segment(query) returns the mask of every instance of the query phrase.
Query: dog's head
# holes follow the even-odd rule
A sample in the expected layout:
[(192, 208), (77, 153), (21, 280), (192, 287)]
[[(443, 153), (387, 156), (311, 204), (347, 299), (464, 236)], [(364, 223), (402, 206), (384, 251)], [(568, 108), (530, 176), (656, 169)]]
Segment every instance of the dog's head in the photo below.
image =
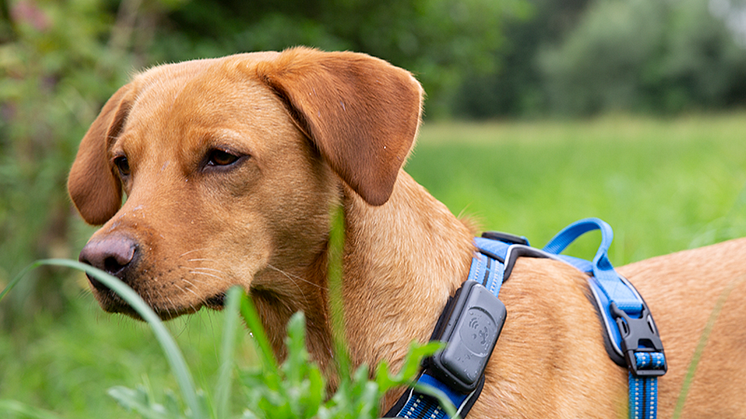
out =
[[(344, 185), (371, 205), (382, 205), (388, 200), (400, 169), (412, 145), (419, 124), (422, 90), (410, 73), (367, 55), (344, 52), (328, 53), (298, 47), (281, 53), (255, 53), (155, 67), (137, 76), (113, 95), (83, 138), (67, 185), (72, 200), (86, 222), (101, 226), (82, 251), (79, 259), (113, 274), (132, 286), (164, 319), (198, 310), (202, 306), (221, 307), (223, 294), (231, 285), (276, 290), (290, 295), (304, 279), (290, 277), (318, 263), (327, 243), (330, 206), (339, 203)], [(134, 315), (130, 307), (99, 282), (90, 279), (95, 296), (105, 310)]]

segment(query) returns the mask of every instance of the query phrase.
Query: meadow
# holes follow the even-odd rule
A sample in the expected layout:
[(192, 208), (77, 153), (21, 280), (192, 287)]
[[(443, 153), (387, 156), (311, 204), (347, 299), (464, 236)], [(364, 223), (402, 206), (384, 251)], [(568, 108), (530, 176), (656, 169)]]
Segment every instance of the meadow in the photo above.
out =
[[(615, 229), (615, 240), (609, 255), (616, 266), (650, 257), (746, 235), (746, 112), (711, 115), (692, 115), (668, 119), (622, 116), (611, 116), (585, 121), (571, 120), (477, 123), (451, 122), (426, 122), (405, 169), (456, 214), (468, 217), (487, 229), (506, 231), (526, 236), (535, 246), (542, 246), (552, 235), (571, 222), (589, 216), (601, 217)], [(64, 315), (55, 317), (42, 311), (33, 318), (24, 319), (23, 327), (0, 333), (0, 400), (12, 400), (54, 413), (53, 417), (68, 418), (141, 417), (120, 407), (105, 392), (113, 386), (145, 386), (160, 401), (165, 393), (178, 388), (151, 330), (143, 323), (102, 312), (86, 289), (85, 276), (71, 271), (65, 287), (69, 303)], [(203, 312), (167, 323), (187, 359), (199, 387), (210, 388), (218, 377), (222, 314)], [(247, 332), (237, 354), (239, 368), (249, 367), (256, 358)], [(595, 237), (588, 237), (570, 251), (590, 258)], [(80, 234), (73, 247), (79, 251), (92, 229), (79, 225)], [(0, 411), (0, 417), (19, 418), (25, 417)]]

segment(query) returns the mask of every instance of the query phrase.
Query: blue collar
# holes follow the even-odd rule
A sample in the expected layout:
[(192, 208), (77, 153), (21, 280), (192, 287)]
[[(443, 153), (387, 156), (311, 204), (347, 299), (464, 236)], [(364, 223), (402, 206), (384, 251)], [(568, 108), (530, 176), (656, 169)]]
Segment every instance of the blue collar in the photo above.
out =
[[(629, 370), (630, 403), (629, 418), (655, 418), (657, 409), (657, 377), (665, 374), (667, 369), (662, 344), (648, 307), (635, 288), (615, 271), (608, 259), (607, 253), (613, 237), (613, 232), (608, 224), (598, 218), (588, 218), (572, 224), (560, 232), (541, 250), (531, 247), (525, 238), (503, 233), (489, 232), (474, 240), (478, 251), (473, 257), (468, 279), (456, 295), (456, 310), (450, 301), (436, 327), (435, 337), (445, 325), (459, 327), (459, 304), (479, 304), (497, 306), (494, 316), (499, 324), (494, 337), (496, 341), (505, 318), (504, 307), (499, 301), (463, 302), (466, 293), (473, 294), (482, 287), (496, 298), (503, 283), (509, 278), (516, 260), (520, 257), (553, 258), (567, 263), (588, 274), (594, 304), (601, 315), (606, 333), (604, 339), (607, 351), (612, 360)], [(417, 383), (404, 394), (385, 417), (443, 419), (448, 418), (437, 399), (428, 394), (434, 389), (442, 394), (454, 405), (459, 416), (465, 417), (480, 394), (484, 381), (483, 364), (476, 383), (466, 388), (458, 380), (440, 372), (442, 364), (431, 360), (425, 363)], [(590, 261), (559, 255), (565, 248), (583, 234), (595, 230), (601, 230), (602, 240), (594, 259)], [(464, 344), (438, 337), (446, 342), (445, 353), (454, 345)]]

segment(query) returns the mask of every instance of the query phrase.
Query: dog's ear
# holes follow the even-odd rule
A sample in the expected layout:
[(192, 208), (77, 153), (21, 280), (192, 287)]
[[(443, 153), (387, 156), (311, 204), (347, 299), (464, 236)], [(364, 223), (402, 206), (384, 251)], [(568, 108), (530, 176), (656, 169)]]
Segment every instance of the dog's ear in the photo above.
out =
[(258, 78), (268, 85), (286, 102), (294, 119), (315, 144), (335, 172), (370, 205), (383, 205), (391, 195), (397, 175), (411, 148), (420, 122), (422, 93), (420, 85), (411, 74), (384, 61), (364, 54), (345, 52), (325, 52), (304, 48), (294, 48), (283, 52), (270, 61), (259, 63), (256, 68)]
[(107, 153), (110, 139), (114, 138), (120, 133), (131, 104), (125, 98), (129, 90), (129, 84), (121, 88), (108, 100), (82, 140), (68, 178), (68, 191), (73, 202), (84, 220), (88, 223), (94, 225), (101, 225), (111, 218), (120, 208), (122, 199), (122, 190), (120, 182), (109, 163)]

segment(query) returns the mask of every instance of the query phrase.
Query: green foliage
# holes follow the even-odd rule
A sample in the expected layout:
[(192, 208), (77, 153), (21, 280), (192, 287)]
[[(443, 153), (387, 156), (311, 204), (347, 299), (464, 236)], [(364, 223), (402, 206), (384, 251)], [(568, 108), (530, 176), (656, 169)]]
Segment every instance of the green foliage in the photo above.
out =
[(12, 400), (0, 400), (0, 411), (17, 414), (25, 418), (44, 419), (59, 419), (58, 416), (50, 412), (30, 406), (20, 402)]
[(141, 384), (136, 389), (132, 389), (122, 386), (112, 387), (106, 392), (123, 407), (129, 410), (136, 412), (146, 419), (184, 419), (192, 417), (191, 415), (185, 415), (183, 406), (173, 392), (166, 390), (165, 395), (165, 401), (162, 403), (158, 403), (153, 395), (151, 390)]
[[(350, 378), (342, 376), (341, 382), (333, 396), (327, 400), (327, 385), (319, 367), (311, 361), (305, 347), (305, 323), (303, 313), (296, 313), (291, 319), (287, 327), (288, 337), (286, 341), (289, 356), (278, 369), (266, 361), (262, 366), (243, 372), (241, 380), (247, 396), (249, 409), (244, 413), (243, 418), (250, 419), (258, 418), (265, 419), (317, 418), (321, 419), (342, 418), (379, 418), (380, 399), (388, 390), (409, 384), (417, 374), (420, 361), (442, 347), (439, 343), (432, 343), (422, 346), (413, 344), (400, 373), (392, 376), (385, 362), (378, 367), (375, 381), (371, 381), (368, 366), (362, 364)], [(270, 352), (264, 356), (273, 356)]]
[(683, 0), (679, 1), (651, 0), (574, 0), (570, 1), (532, 0), (533, 9), (527, 18), (509, 20), (504, 26), (506, 44), (494, 54), (498, 68), (493, 74), (468, 76), (451, 104), (456, 115), (482, 119), (497, 116), (523, 116), (560, 115), (583, 116), (616, 111), (671, 114), (694, 110), (722, 109), (746, 105), (746, 82), (742, 76), (746, 70), (746, 35), (742, 21), (746, 4), (739, 0)]
[(369, 53), (412, 71), (420, 79), (429, 95), (428, 113), (434, 115), (445, 111), (449, 95), (461, 82), (468, 72), (476, 69), (489, 70), (495, 66), (493, 52), (503, 46), (502, 23), (507, 16), (523, 13), (527, 3), (521, 0), (496, 1), (488, 0), (283, 0), (267, 0), (247, 2), (236, 0), (195, 0), (168, 15), (170, 25), (160, 27), (153, 50), (155, 61), (162, 62), (261, 50), (278, 50), (297, 45), (307, 45), (329, 50), (350, 50)]
[[(229, 291), (227, 297), (221, 371), (216, 387), (213, 410), (208, 409), (209, 399), (200, 391), (195, 391), (192, 376), (178, 347), (157, 316), (136, 293), (118, 279), (90, 266), (67, 260), (42, 260), (31, 265), (15, 278), (0, 294), (0, 300), (31, 270), (43, 265), (53, 265), (70, 267), (85, 271), (119, 294), (151, 327), (179, 384), (184, 404), (173, 392), (165, 391), (165, 402), (159, 404), (149, 385), (140, 385), (135, 390), (120, 385), (109, 389), (107, 393), (123, 407), (148, 419), (197, 419), (207, 417), (204, 412), (211, 412), (214, 419), (232, 418), (228, 404), (232, 362), (236, 320), (239, 306), (245, 322), (253, 333), (263, 361), (260, 365), (244, 372), (241, 380), (247, 395), (246, 409), (241, 417), (245, 419), (271, 418), (276, 419), (294, 419), (313, 418), (326, 419), (379, 418), (380, 398), (389, 390), (410, 384), (417, 375), (422, 358), (433, 354), (443, 346), (437, 341), (424, 345), (412, 344), (399, 373), (393, 376), (385, 362), (378, 366), (376, 380), (371, 380), (367, 364), (360, 366), (351, 377), (344, 375), (339, 376), (340, 383), (334, 395), (328, 398), (328, 387), (321, 370), (311, 359), (306, 349), (305, 331), (306, 327), (303, 313), (294, 314), (288, 323), (286, 345), (288, 354), (286, 360), (278, 366), (256, 311), (250, 299), (237, 286)], [(54, 414), (11, 400), (0, 400), (0, 409), (42, 419), (54, 418)], [(445, 396), (432, 389), (451, 413), (455, 413)]]
[(636, 94), (642, 86), (644, 67), (661, 49), (664, 32), (662, 25), (665, 5), (661, 1), (625, 0), (621, 1), (597, 1), (591, 5), (578, 25), (559, 48), (545, 51), (539, 57), (541, 65), (549, 79), (550, 99), (553, 108), (563, 113), (594, 113), (600, 110), (611, 110), (628, 109), (635, 105)]
[(561, 114), (593, 114), (605, 111), (623, 110), (673, 112), (689, 109), (714, 109), (737, 103), (744, 104), (743, 95), (746, 91), (742, 76), (746, 70), (746, 51), (723, 21), (712, 14), (709, 9), (710, 0), (687, 0), (674, 2), (634, 0), (597, 0), (589, 6), (579, 23), (559, 46), (544, 49), (538, 56), (540, 67), (545, 75), (550, 109)]
[(545, 88), (542, 74), (536, 63), (536, 58), (540, 49), (558, 42), (575, 26), (590, 0), (530, 0), (528, 8), (521, 13), (506, 19), (503, 29), (505, 41), (503, 47), (494, 52), (495, 71), (486, 73), (470, 72), (451, 101), (452, 111), (458, 118), (485, 119), (497, 116), (536, 116), (546, 111), (546, 99)]
[[(63, 266), (77, 269), (85, 272), (100, 281), (126, 301), (141, 318), (149, 324), (163, 350), (169, 365), (178, 382), (183, 397), (190, 411), (190, 417), (197, 419), (204, 417), (203, 410), (203, 403), (195, 390), (193, 378), (180, 350), (160, 319), (135, 291), (118, 279), (89, 265), (74, 261), (59, 259), (37, 261), (21, 272), (0, 294), (0, 298), (4, 297), (30, 270), (45, 265)], [(115, 395), (121, 395), (126, 400), (139, 408), (144, 408), (148, 406), (160, 408), (160, 405), (154, 404), (147, 398), (140, 397), (142, 392), (138, 391), (131, 392), (115, 391)]]

